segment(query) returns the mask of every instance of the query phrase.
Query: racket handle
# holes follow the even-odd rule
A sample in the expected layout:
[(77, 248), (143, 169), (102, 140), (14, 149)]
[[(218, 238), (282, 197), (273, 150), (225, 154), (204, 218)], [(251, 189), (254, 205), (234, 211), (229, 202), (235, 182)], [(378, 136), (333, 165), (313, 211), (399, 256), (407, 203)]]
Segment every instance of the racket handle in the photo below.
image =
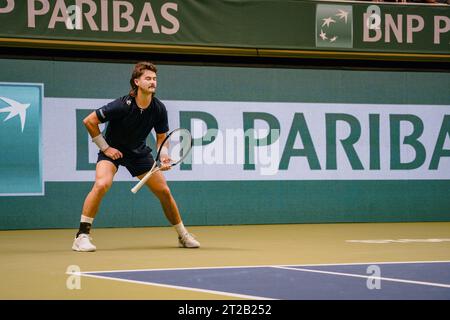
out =
[(151, 170), (135, 185), (131, 190), (132, 193), (136, 194), (148, 180), (151, 176), (154, 173), (160, 170), (159, 166), (157, 169)]
[(136, 194), (145, 183), (143, 179), (137, 183), (131, 190), (132, 193)]

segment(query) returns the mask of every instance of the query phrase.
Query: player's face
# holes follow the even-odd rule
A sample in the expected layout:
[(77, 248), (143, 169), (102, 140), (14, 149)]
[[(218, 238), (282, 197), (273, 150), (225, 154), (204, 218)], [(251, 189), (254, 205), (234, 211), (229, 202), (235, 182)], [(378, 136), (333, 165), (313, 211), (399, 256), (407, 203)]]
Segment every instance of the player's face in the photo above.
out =
[(147, 70), (137, 79), (135, 79), (135, 82), (138, 87), (143, 93), (148, 94), (153, 94), (156, 92), (157, 82), (157, 77), (155, 72), (148, 70)]

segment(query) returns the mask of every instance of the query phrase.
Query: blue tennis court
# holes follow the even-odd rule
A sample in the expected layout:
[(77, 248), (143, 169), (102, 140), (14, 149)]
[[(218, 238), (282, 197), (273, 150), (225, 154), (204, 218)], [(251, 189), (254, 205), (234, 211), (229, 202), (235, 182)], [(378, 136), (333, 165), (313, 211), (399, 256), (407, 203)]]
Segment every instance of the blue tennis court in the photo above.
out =
[(254, 299), (311, 300), (321, 299), (327, 300), (450, 300), (450, 261), (427, 261), (425, 262), (403, 262), (320, 265), (243, 266), (229, 267), (131, 270), (87, 272), (80, 273), (84, 276), (92, 277), (186, 290), (213, 293), (235, 297)]

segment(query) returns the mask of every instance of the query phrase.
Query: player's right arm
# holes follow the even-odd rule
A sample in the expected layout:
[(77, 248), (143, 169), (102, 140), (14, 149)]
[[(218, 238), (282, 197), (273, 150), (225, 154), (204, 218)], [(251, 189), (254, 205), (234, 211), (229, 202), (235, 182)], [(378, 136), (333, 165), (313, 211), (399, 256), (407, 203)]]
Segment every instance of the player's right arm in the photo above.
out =
[(92, 140), (106, 156), (114, 160), (118, 159), (123, 157), (123, 154), (118, 150), (108, 145), (101, 133), (99, 126), (101, 122), (98, 117), (95, 111), (90, 113), (87, 117), (82, 120), (89, 133), (92, 138)]

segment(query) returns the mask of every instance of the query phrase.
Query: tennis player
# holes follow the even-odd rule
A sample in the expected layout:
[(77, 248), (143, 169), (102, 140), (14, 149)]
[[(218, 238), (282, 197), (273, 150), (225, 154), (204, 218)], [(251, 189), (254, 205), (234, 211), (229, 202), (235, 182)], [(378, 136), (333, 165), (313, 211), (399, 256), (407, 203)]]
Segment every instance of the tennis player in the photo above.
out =
[[(131, 175), (140, 179), (150, 170), (154, 162), (150, 149), (145, 142), (153, 127), (156, 133), (157, 147), (161, 144), (169, 130), (167, 112), (163, 103), (155, 97), (157, 85), (157, 69), (155, 65), (149, 62), (139, 62), (134, 67), (130, 81), (131, 89), (129, 95), (119, 98), (89, 114), (83, 121), (93, 141), (100, 149), (97, 162), (95, 182), (83, 205), (80, 226), (72, 246), (72, 250), (87, 252), (96, 250), (96, 246), (91, 243), (90, 231), (102, 199), (112, 185), (113, 179), (120, 165), (126, 166)], [(178, 235), (178, 241), (179, 247), (190, 248), (200, 248), (200, 243), (185, 229), (177, 205), (172, 195), (162, 172), (158, 171), (152, 175), (146, 184), (159, 200), (167, 219), (174, 227)], [(168, 159), (167, 153), (162, 152), (160, 157), (162, 164), (162, 171), (170, 169), (170, 165), (163, 165)], [(99, 123), (108, 123), (104, 137), (100, 131)]]

